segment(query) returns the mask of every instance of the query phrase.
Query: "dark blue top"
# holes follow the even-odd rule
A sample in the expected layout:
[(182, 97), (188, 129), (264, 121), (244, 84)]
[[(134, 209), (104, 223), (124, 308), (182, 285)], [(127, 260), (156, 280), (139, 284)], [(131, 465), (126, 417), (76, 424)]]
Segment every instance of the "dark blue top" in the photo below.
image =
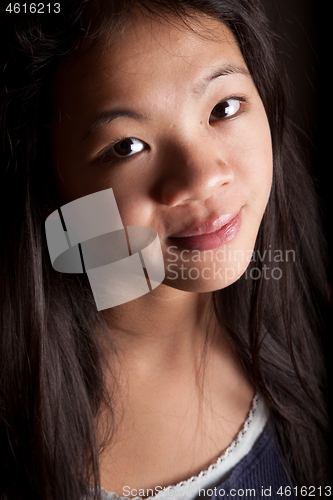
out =
[(271, 428), (269, 424), (262, 435), (249, 453), (244, 458), (233, 470), (227, 480), (215, 487), (207, 488), (205, 496), (203, 490), (200, 491), (197, 500), (203, 499), (209, 497), (213, 500), (227, 500), (225, 499), (248, 500), (251, 498), (269, 498), (275, 500), (288, 499), (290, 500), (295, 498), (290, 482), (274, 447), (274, 440)]

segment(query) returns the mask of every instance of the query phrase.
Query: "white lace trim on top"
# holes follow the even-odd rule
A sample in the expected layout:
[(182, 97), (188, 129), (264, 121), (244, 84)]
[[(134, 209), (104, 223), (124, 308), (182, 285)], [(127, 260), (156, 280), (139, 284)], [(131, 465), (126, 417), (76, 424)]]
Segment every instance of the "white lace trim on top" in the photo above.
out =
[[(154, 496), (150, 496), (145, 500), (156, 499), (161, 500), (165, 497), (169, 499), (176, 496), (178, 500), (189, 500), (196, 497), (200, 489), (215, 485), (218, 480), (222, 482), (229, 475), (232, 470), (248, 453), (261, 435), (269, 417), (268, 409), (263, 399), (257, 393), (253, 399), (251, 407), (248, 416), (236, 437), (222, 455), (218, 458), (216, 462), (209, 466), (207, 470), (201, 471), (198, 475), (174, 485), (168, 486), (160, 491), (150, 488), (154, 491), (159, 491)], [(101, 488), (103, 500), (134, 500), (138, 499), (143, 500), (140, 496), (133, 497), (125, 496), (119, 496), (113, 492), (109, 492), (103, 488)]]

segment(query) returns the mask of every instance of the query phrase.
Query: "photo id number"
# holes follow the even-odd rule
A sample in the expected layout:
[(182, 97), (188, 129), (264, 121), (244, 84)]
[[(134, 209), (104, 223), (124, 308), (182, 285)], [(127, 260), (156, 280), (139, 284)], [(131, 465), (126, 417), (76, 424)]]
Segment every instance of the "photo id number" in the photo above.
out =
[(22, 13), (38, 14), (49, 13), (56, 13), (54, 14), (60, 13), (60, 3), (22, 3), (24, 4), (18, 3), (9, 3), (4, 11), (11, 13), (17, 14)]

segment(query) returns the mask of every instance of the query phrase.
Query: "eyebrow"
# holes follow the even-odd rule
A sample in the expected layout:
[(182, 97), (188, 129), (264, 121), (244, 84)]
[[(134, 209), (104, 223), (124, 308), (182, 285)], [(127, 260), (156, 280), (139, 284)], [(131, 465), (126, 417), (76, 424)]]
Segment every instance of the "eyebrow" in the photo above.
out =
[(226, 64), (221, 66), (212, 71), (214, 72), (206, 78), (194, 89), (194, 93), (203, 94), (209, 84), (215, 79), (222, 76), (226, 76), (232, 74), (242, 74), (251, 77), (249, 71), (245, 68), (230, 64)]
[[(80, 141), (82, 142), (96, 130), (100, 125), (107, 124), (120, 117), (126, 117), (141, 121), (149, 119), (149, 114), (142, 113), (132, 110), (124, 108), (104, 111), (97, 115), (94, 120), (82, 136)], [(212, 74), (207, 77), (198, 85), (193, 89), (193, 93), (202, 95), (205, 91), (210, 82), (219, 77), (234, 74), (243, 74), (249, 76), (251, 75), (246, 68), (242, 68), (231, 64), (226, 64), (214, 70)]]
[(111, 122), (117, 118), (123, 117), (127, 117), (141, 121), (148, 119), (148, 115), (141, 113), (129, 109), (121, 108), (116, 109), (102, 112), (99, 114), (97, 116), (89, 127), (83, 135), (81, 139), (81, 142), (85, 140), (89, 136), (102, 124), (107, 124)]

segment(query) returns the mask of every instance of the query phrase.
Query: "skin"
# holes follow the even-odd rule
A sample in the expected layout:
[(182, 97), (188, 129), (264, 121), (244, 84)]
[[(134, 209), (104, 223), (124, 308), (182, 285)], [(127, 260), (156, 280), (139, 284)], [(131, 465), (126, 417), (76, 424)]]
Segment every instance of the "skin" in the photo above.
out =
[[(201, 358), (212, 291), (232, 284), (246, 269), (270, 193), (272, 176), (272, 150), (269, 126), (263, 105), (232, 33), (216, 20), (202, 18), (200, 24), (194, 24), (197, 34), (180, 24), (148, 20), (137, 15), (107, 52), (100, 43), (81, 59), (59, 70), (55, 87), (58, 110), (52, 126), (51, 140), (57, 189), (62, 204), (91, 193), (112, 187), (124, 225), (143, 225), (155, 228), (159, 234), (166, 267), (166, 281), (152, 292), (136, 300), (103, 312), (109, 324), (112, 337), (118, 348), (121, 364), (115, 407), (117, 435), (101, 456), (102, 486), (122, 496), (125, 484), (137, 489), (173, 484), (197, 474), (215, 460), (235, 437), (247, 415), (254, 393), (220, 327), (212, 321), (208, 333), (205, 376), (201, 376)], [(202, 268), (212, 266), (212, 262), (195, 262), (201, 276), (195, 280), (182, 278), (179, 271), (176, 281), (167, 267), (171, 235), (183, 230), (197, 222), (239, 211), (243, 214), (241, 228), (236, 237), (225, 246), (232, 258), (222, 264), (221, 274), (208, 280), (201, 277)], [(114, 162), (110, 154), (101, 161), (102, 156), (112, 143), (125, 137), (133, 137), (143, 141), (144, 148), (124, 161)], [(120, 117), (107, 124), (101, 124), (88, 136), (87, 131), (99, 112), (124, 107), (149, 118)], [(212, 114), (213, 107), (232, 96), (241, 97), (244, 101), (236, 115), (219, 121)], [(219, 67), (228, 65), (241, 70), (206, 81)], [(177, 249), (176, 271), (184, 264), (186, 271), (195, 264), (181, 260), (181, 249)], [(113, 356), (105, 346), (105, 362), (114, 365)], [(212, 250), (215, 261), (223, 248)], [(103, 415), (99, 424), (102, 433)], [(113, 386), (111, 377), (107, 383)]]

